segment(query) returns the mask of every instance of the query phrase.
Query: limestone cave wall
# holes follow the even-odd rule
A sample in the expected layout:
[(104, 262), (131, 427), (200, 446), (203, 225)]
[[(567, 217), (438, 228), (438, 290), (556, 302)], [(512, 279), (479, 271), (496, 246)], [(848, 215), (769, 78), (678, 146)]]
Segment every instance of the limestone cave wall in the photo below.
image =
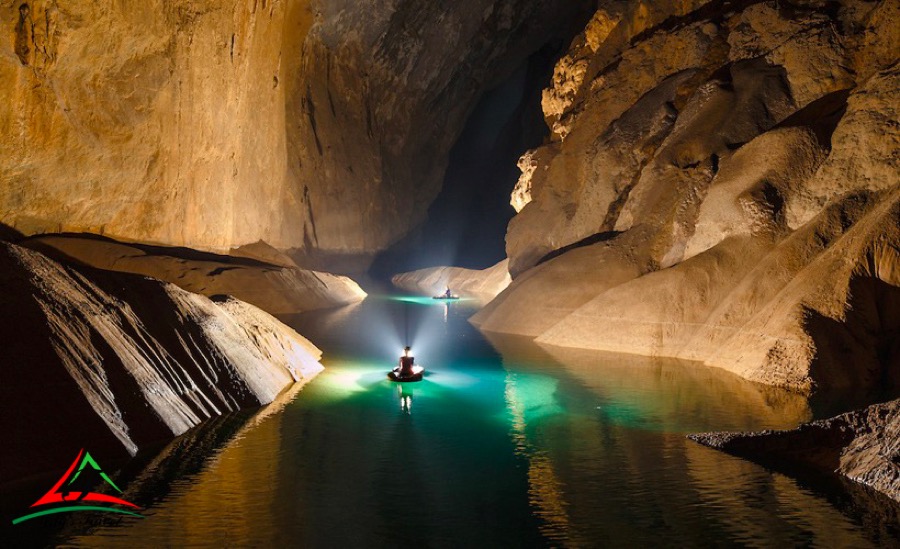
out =
[(509, 225), (506, 240), (512, 284), (472, 319), (485, 330), (527, 335), (546, 345), (685, 358), (723, 367), (750, 379), (804, 391), (831, 389), (896, 394), (899, 369), (896, 347), (896, 299), (900, 236), (897, 231), (900, 194), (900, 129), (898, 52), (900, 5), (887, 1), (604, 2), (556, 67), (552, 86), (544, 91), (543, 106), (550, 133), (547, 143), (521, 157), (522, 175), (511, 199), (518, 212)]
[(569, 28), (587, 3), (540, 0), (482, 0), (464, 3), (407, 1), (244, 0), (116, 2), (60, 2), (56, 0), (27, 0), (0, 4), (0, 81), (0, 221), (23, 233), (88, 232), (118, 239), (220, 251), (262, 240), (279, 249), (317, 250), (334, 253), (370, 253), (387, 247), (420, 221), (440, 186), (448, 152), (479, 95), (519, 65), (532, 51)]

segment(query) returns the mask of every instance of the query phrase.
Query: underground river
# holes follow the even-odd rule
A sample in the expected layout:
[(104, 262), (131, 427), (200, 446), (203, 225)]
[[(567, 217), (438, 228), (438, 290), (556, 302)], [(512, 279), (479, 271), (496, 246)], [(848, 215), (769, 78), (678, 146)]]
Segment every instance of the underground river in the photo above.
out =
[[(64, 519), (59, 536), (69, 544), (94, 546), (205, 545), (214, 539), (228, 540), (227, 546), (582, 546), (697, 545), (877, 546), (897, 543), (891, 524), (872, 517), (870, 495), (838, 483), (798, 480), (689, 442), (684, 435), (695, 431), (791, 427), (811, 417), (806, 401), (796, 395), (752, 384), (719, 370), (671, 361), (543, 349), (521, 339), (483, 335), (466, 321), (477, 305), (472, 302), (443, 303), (412, 297), (372, 296), (356, 306), (284, 319), (324, 350), (326, 371), (301, 390), (293, 391), (258, 413), (226, 418), (181, 438), (130, 476), (124, 496), (144, 506), (145, 518), (81, 514)], [(422, 383), (398, 385), (384, 379), (407, 339), (418, 361), (429, 369)]]

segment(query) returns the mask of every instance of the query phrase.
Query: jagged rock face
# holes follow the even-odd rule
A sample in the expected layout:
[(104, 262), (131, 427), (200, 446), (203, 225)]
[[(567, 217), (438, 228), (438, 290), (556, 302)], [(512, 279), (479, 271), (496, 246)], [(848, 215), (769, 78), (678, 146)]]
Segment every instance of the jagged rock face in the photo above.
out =
[(839, 474), (883, 493), (896, 501), (900, 500), (900, 399), (805, 424), (793, 430), (746, 433), (708, 433), (693, 435), (688, 437), (702, 444), (769, 465), (811, 467), (822, 472)]
[(398, 274), (392, 277), (392, 282), (396, 287), (415, 292), (421, 292), (433, 296), (443, 294), (449, 287), (453, 293), (468, 297), (473, 297), (484, 300), (490, 300), (505, 289), (511, 281), (507, 268), (507, 260), (503, 260), (488, 269), (477, 270), (454, 267), (434, 267)]
[(0, 40), (0, 77), (6, 84), (0, 91), (0, 221), (24, 233), (91, 232), (119, 239), (223, 251), (262, 239), (279, 249), (297, 248), (341, 252), (372, 252), (384, 248), (421, 220), (426, 208), (438, 191), (448, 151), (478, 95), (566, 26), (584, 3), (541, 0), (482, 0), (464, 3), (370, 0), (363, 2), (251, 0), (247, 1), (107, 3), (34, 0), (0, 7), (6, 39)]
[[(824, 173), (809, 193), (816, 204), (800, 219), (791, 221), (792, 228), (814, 216), (829, 198), (854, 188), (878, 190), (896, 184), (896, 165), (886, 159), (897, 149), (896, 136), (886, 121), (896, 119), (894, 77), (875, 74), (896, 64), (896, 52), (875, 36), (895, 36), (897, 31), (889, 21), (898, 11), (894, 3), (849, 1), (827, 9), (815, 2), (799, 2), (780, 10), (774, 2), (744, 2), (742, 10), (724, 8), (721, 2), (670, 3), (637, 1), (615, 11), (614, 4), (600, 10), (594, 20), (608, 23), (589, 25), (557, 67), (557, 73), (578, 64), (577, 74), (554, 78), (554, 87), (545, 92), (545, 113), (553, 131), (551, 142), (523, 157), (523, 176), (513, 196), (520, 213), (510, 223), (506, 244), (513, 278), (534, 265), (546, 254), (603, 231), (622, 231), (639, 224), (654, 226), (658, 235), (650, 259), (664, 267), (680, 261), (700, 207), (718, 172), (745, 143), (783, 123), (816, 128), (826, 150), (830, 145), (829, 112), (812, 113), (832, 94), (850, 93), (848, 110), (834, 136), (832, 163), (840, 171), (861, 164), (880, 173), (856, 173), (852, 183), (828, 184)], [(851, 142), (872, 135), (872, 162)], [(791, 121), (790, 116), (808, 107), (807, 119)], [(818, 167), (804, 161), (805, 170)]]
[(899, 386), (900, 364), (897, 342), (900, 246), (900, 160), (897, 51), (882, 37), (896, 37), (897, 3), (848, 1), (832, 4), (813, 2), (673, 3), (637, 2), (624, 6), (606, 5), (560, 64), (553, 88), (545, 92), (545, 113), (552, 132), (549, 143), (522, 158), (523, 174), (512, 200), (521, 208), (506, 235), (512, 285), (472, 319), (485, 330), (526, 334), (547, 345), (688, 358), (723, 367), (752, 380), (801, 390), (844, 389), (872, 391)]
[(0, 344), (4, 350), (0, 363), (3, 378), (0, 394), (7, 409), (15, 411), (0, 420), (16, 447), (8, 452), (3, 471), (4, 480), (58, 465), (58, 460), (88, 444), (114, 454), (131, 454), (182, 433), (208, 418), (271, 402), (287, 385), (307, 381), (321, 371), (320, 351), (285, 325), (255, 307), (230, 298), (217, 303), (172, 285), (139, 276), (93, 270), (75, 271), (38, 253), (12, 244), (0, 243), (0, 282), (5, 291), (0, 295)]

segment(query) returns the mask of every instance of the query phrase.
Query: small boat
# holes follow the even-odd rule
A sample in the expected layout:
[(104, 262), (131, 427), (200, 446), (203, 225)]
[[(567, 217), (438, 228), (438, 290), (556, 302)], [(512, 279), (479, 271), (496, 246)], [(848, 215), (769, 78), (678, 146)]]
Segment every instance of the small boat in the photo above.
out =
[[(404, 348), (404, 353), (400, 358), (399, 365), (389, 372), (387, 376), (391, 381), (400, 382), (417, 382), (423, 379), (424, 367), (414, 365), (414, 358), (411, 354), (411, 348), (408, 346)], [(404, 366), (412, 372), (403, 376), (401, 372)]]
[(456, 295), (447, 296), (445, 295), (441, 295), (437, 296), (433, 296), (433, 299), (440, 300), (456, 300), (460, 299), (460, 296)]
[(415, 382), (422, 381), (424, 372), (424, 368), (416, 365), (413, 369), (413, 374), (408, 376), (401, 376), (398, 367), (388, 373), (387, 377), (392, 381), (399, 382)]

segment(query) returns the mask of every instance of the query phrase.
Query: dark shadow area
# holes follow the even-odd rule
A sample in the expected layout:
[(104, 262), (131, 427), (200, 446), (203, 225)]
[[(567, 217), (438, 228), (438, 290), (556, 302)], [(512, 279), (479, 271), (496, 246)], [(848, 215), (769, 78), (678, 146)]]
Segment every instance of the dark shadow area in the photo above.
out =
[(781, 122), (774, 129), (789, 127), (808, 127), (813, 131), (820, 145), (828, 149), (831, 149), (831, 139), (837, 125), (846, 112), (848, 98), (851, 90), (847, 89), (830, 93), (810, 103)]
[(867, 538), (877, 544), (892, 545), (900, 536), (900, 503), (871, 488), (834, 473), (838, 465), (841, 452), (854, 436), (839, 428), (818, 428), (807, 426), (795, 431), (789, 431), (762, 437), (739, 438), (728, 442), (722, 451), (754, 462), (771, 471), (785, 475), (795, 480), (799, 488), (818, 494), (833, 507), (864, 528)]
[(810, 403), (817, 417), (827, 417), (878, 402), (884, 402), (900, 396), (900, 289), (874, 277), (858, 276), (851, 280), (849, 287), (850, 297), (846, 318), (841, 322), (810, 311), (806, 319), (806, 328), (816, 344), (817, 353), (810, 369), (810, 376), (821, 381)]
[[(149, 446), (134, 457), (117, 457), (98, 452), (93, 446), (86, 448), (97, 459), (99, 464), (124, 492), (119, 496), (145, 510), (166, 499), (172, 492), (190, 484), (191, 478), (202, 472), (209, 464), (212, 457), (231, 440), (260, 410), (253, 409), (240, 411), (210, 419), (167, 444)], [(100, 526), (118, 525), (126, 521), (140, 520), (120, 515), (97, 513), (79, 514), (63, 513), (11, 526), (7, 523), (0, 525), (0, 539), (6, 546), (27, 547), (51, 546), (66, 542), (72, 536), (84, 536)], [(59, 471), (31, 478), (15, 484), (4, 486), (4, 519), (26, 513), (25, 509), (49, 489), (75, 457), (76, 453), (58, 464)], [(101, 485), (92, 489), (108, 493)]]
[(24, 235), (15, 229), (7, 225), (0, 223), (0, 240), (6, 241), (10, 242), (15, 243), (24, 238)]
[(562, 255), (571, 250), (610, 240), (622, 233), (618, 231), (604, 231), (587, 237), (573, 243), (552, 251), (543, 256), (537, 261), (536, 266)]
[(48, 237), (54, 237), (100, 241), (129, 247), (141, 251), (150, 256), (165, 256), (192, 261), (223, 263), (228, 265), (252, 267), (273, 267), (270, 263), (248, 257), (218, 254), (185, 247), (156, 245), (119, 241), (105, 236), (88, 233), (56, 233), (50, 234), (36, 235), (22, 239), (22, 244), (29, 248), (40, 252), (55, 260), (76, 265), (84, 265), (84, 263), (70, 257), (51, 246), (41, 243), (41, 238)]
[(5, 412), (0, 415), (0, 427), (7, 442), (0, 453), (0, 485), (3, 496), (0, 500), (0, 513), (5, 521), (8, 514), (20, 512), (22, 504), (30, 505), (33, 501), (8, 501), (10, 483), (28, 481), (28, 476), (67, 467), (81, 449), (87, 445), (104, 455), (122, 458), (128, 454), (84, 396), (75, 380), (68, 374), (51, 343), (54, 339), (51, 327), (45, 322), (46, 314), (33, 296), (31, 282), (20, 276), (21, 270), (15, 258), (0, 248), (0, 335), (0, 349), (0, 398)]
[(548, 84), (556, 60), (569, 42), (558, 41), (546, 45), (534, 53), (503, 83), (484, 94), (470, 115), (462, 132), (451, 151), (442, 189), (429, 209), (427, 221), (389, 249), (377, 256), (369, 272), (377, 278), (389, 278), (394, 273), (441, 265), (450, 265), (478, 269), (489, 267), (505, 257), (505, 234), (508, 223), (515, 213), (510, 203), (510, 195), (520, 174), (517, 164), (518, 159), (526, 150), (539, 146), (548, 132), (541, 110), (541, 92)]

